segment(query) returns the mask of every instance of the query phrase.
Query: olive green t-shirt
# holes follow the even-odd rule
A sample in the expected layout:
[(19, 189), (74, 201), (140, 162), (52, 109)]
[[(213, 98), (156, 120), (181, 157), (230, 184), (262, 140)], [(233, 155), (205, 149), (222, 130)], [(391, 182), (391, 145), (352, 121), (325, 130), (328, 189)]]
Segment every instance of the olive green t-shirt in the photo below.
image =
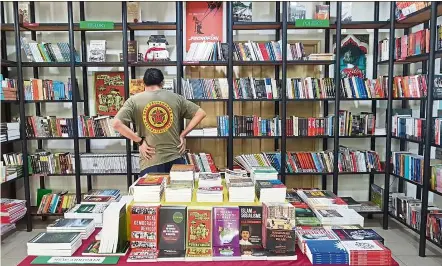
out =
[(148, 167), (165, 163), (172, 161), (181, 157), (178, 146), (180, 143), (179, 134), (180, 136), (180, 121), (185, 118), (190, 119), (193, 117), (199, 108), (199, 106), (187, 100), (182, 96), (169, 91), (160, 89), (155, 91), (146, 91), (135, 95), (129, 98), (118, 112), (116, 117), (128, 126), (131, 122), (135, 124), (138, 135), (143, 136), (149, 145), (155, 148), (155, 153), (151, 159), (147, 160), (140, 156), (140, 170), (144, 170)]

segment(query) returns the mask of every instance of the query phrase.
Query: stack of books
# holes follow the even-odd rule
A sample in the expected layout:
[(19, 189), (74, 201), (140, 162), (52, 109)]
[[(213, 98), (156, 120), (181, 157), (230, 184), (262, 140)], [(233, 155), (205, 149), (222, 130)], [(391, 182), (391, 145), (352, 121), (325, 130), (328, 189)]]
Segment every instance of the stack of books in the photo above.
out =
[(341, 242), (344, 247), (348, 253), (349, 261), (349, 265), (391, 265), (391, 250), (387, 248), (381, 243), (379, 241), (369, 240), (358, 240), (356, 241), (343, 241)]
[(32, 256), (70, 256), (81, 246), (82, 242), (81, 233), (71, 232), (42, 232), (27, 242), (27, 255)]
[(198, 183), (199, 187), (205, 187), (222, 186), (222, 182), (221, 175), (220, 173), (213, 173), (201, 172), (199, 175)]
[(194, 174), (195, 169), (194, 165), (174, 164), (171, 169), (170, 174), (170, 181), (189, 181), (193, 182), (194, 180), (195, 172)]
[(1, 89), (0, 94), (0, 100), (2, 100), (15, 101), (19, 99), (18, 97), (18, 93), (17, 80), (15, 79), (4, 78), (2, 74), (0, 74)]
[(297, 239), (297, 243), (299, 248), (304, 255), (307, 251), (307, 247), (306, 242), (312, 240), (322, 240), (320, 241), (327, 240), (339, 240), (337, 236), (331, 230), (318, 227), (317, 228), (313, 227), (314, 228), (298, 229), (296, 231)]
[[(126, 153), (108, 153), (96, 154), (84, 153), (80, 155), (81, 174), (108, 173), (118, 173), (125, 174), (127, 171), (127, 162)], [(132, 173), (140, 173), (139, 158), (139, 153), (131, 153), (132, 161)]]
[(305, 253), (312, 264), (316, 265), (319, 264), (344, 264), (349, 265), (349, 256), (347, 251), (339, 240), (306, 240), (306, 251)]
[(135, 202), (159, 202), (161, 201), (165, 185), (167, 182), (168, 177), (166, 175), (156, 174), (148, 174), (147, 176), (139, 178), (130, 186), (129, 191), (133, 197)]
[(20, 137), (20, 123), (18, 122), (11, 122), (9, 123), (1, 123), (0, 126), (0, 140), (1, 142), (19, 139)]
[(11, 231), (15, 229), (16, 227), (15, 223), (9, 224), (5, 223), (1, 223), (0, 228), (0, 235), (2, 235), (2, 236)]
[(0, 198), (1, 223), (4, 224), (13, 224), (22, 218), (23, 218), (26, 213), (27, 210), (26, 205), (26, 201), (24, 200), (12, 199), (4, 198)]
[(115, 197), (108, 195), (87, 195), (82, 199), (81, 204), (104, 204), (109, 205), (110, 203), (115, 201)]
[(118, 189), (93, 189), (89, 191), (88, 192), (84, 197), (93, 196), (109, 196), (111, 197), (116, 201), (120, 200), (121, 196), (120, 190)]
[[(69, 43), (59, 42), (61, 43), (38, 43), (34, 41), (28, 41), (25, 37), (21, 37), (21, 43), (27, 59), (31, 62), (70, 62), (70, 49)], [(78, 54), (73, 47), (75, 55), (75, 62), (81, 62), (80, 58)]]
[(384, 244), (384, 239), (372, 229), (332, 229), (333, 233), (342, 241), (356, 241), (365, 240), (378, 241), (383, 244)]
[(313, 209), (313, 211), (316, 215), (322, 225), (328, 225), (332, 226), (339, 225), (359, 225), (362, 227), (364, 223), (364, 217), (359, 214), (353, 209), (339, 208), (334, 209)]
[(287, 187), (279, 180), (275, 179), (276, 180), (270, 180), (266, 181), (262, 180), (256, 180), (255, 182), (256, 194), (260, 202), (285, 202), (285, 199)]
[(196, 195), (197, 198), (197, 202), (223, 202), (223, 186), (217, 186), (205, 187), (199, 186)]
[(273, 166), (256, 166), (252, 167), (250, 172), (250, 176), (255, 183), (259, 180), (277, 180), (278, 178), (278, 173)]
[(219, 136), (218, 133), (219, 131), (217, 127), (211, 127), (209, 128), (200, 128), (194, 129), (186, 136), (189, 137), (193, 137), (210, 136)]
[(229, 202), (254, 202), (255, 200), (255, 187), (253, 182), (251, 178), (245, 177), (234, 178), (230, 177), (229, 179), (226, 179), (226, 184), (228, 191)]
[(65, 212), (75, 205), (76, 203), (76, 198), (75, 194), (68, 194), (67, 190), (59, 193), (47, 194), (42, 197), (39, 207), (37, 211), (38, 214), (51, 214), (58, 213), (60, 214)]
[(55, 233), (60, 232), (77, 232), (81, 234), (81, 238), (84, 239), (88, 239), (90, 235), (94, 232), (95, 228), (95, 225), (93, 219), (78, 219), (60, 218), (62, 219), (58, 219), (53, 223), (47, 226), (47, 232), (51, 232)]
[(228, 99), (228, 83), (226, 78), (219, 78), (217, 79), (182, 79), (182, 95), (187, 99)]
[(192, 62), (193, 61), (226, 61), (227, 57), (227, 51), (228, 47), (227, 43), (213, 42), (193, 42), (190, 46), (189, 50), (187, 53), (184, 61)]
[[(189, 164), (194, 166), (194, 171), (198, 173), (201, 172), (210, 172), (215, 173), (219, 172), (214, 162), (212, 155), (209, 153), (186, 153), (183, 157), (185, 160), (186, 164)], [(192, 132), (195, 131), (194, 129)]]
[(165, 189), (165, 201), (168, 202), (191, 202), (192, 200), (193, 188), (193, 182), (189, 181), (177, 181), (171, 180), (169, 184), (168, 183)]
[(310, 60), (333, 60), (335, 59), (335, 55), (332, 53), (315, 53), (307, 56), (307, 59)]
[(333, 192), (325, 190), (297, 190), (297, 193), (302, 200), (312, 209), (331, 209), (344, 208), (348, 208), (347, 204), (335, 195)]
[(117, 131), (113, 129), (112, 124), (113, 118), (109, 116), (86, 116), (80, 115), (78, 120), (79, 124), (79, 137), (117, 137), (121, 135)]
[(108, 205), (106, 204), (77, 204), (72, 208), (66, 212), (65, 211), (64, 218), (79, 219), (93, 219), (94, 221), (95, 227), (102, 227), (103, 219), (103, 213), (105, 209), (106, 209)]
[[(24, 80), (23, 85), (25, 93), (25, 100), (29, 101), (46, 100), (72, 100), (72, 95), (73, 91), (70, 77), (67, 82), (58, 81), (54, 80), (46, 80), (38, 79)], [(78, 84), (74, 92), (78, 94)]]

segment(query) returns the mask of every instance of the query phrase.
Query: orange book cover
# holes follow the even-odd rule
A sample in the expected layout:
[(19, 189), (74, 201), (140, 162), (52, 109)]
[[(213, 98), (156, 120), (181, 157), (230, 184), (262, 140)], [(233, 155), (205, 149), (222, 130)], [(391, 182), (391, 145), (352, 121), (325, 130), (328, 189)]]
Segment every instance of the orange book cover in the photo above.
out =
[(124, 84), (124, 72), (96, 72), (94, 76), (94, 84), (96, 96), (96, 106), (98, 115), (106, 115), (115, 116), (120, 108), (123, 106), (125, 97)]
[(136, 185), (139, 186), (148, 186), (157, 185), (161, 185), (164, 179), (164, 177), (160, 176), (150, 176), (148, 175), (147, 177), (141, 178), (140, 179), (137, 183)]
[(223, 2), (219, 1), (203, 1), (199, 2), (186, 2), (186, 51), (188, 51), (192, 43), (205, 41), (208, 42), (223, 42)]

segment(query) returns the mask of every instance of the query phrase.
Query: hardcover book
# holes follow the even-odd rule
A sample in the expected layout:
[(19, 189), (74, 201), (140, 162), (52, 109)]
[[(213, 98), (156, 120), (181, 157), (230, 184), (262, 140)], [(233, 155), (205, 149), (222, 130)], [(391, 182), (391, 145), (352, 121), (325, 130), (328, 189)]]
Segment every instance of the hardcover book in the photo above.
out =
[(125, 96), (124, 87), (124, 72), (96, 72), (94, 76), (94, 84), (96, 95), (97, 115), (106, 115), (115, 116), (124, 103)]
[(240, 216), (240, 239), (239, 243), (241, 246), (246, 245), (260, 246), (262, 242), (262, 206), (239, 206)]
[(186, 206), (161, 206), (160, 210), (159, 231), (159, 258), (165, 258), (184, 257), (186, 248), (185, 238), (186, 236)]
[(213, 247), (231, 246), (238, 247), (239, 245), (239, 230), (238, 232), (239, 224), (239, 207), (213, 207)]
[(132, 62), (131, 63), (139, 61), (138, 60), (138, 45), (136, 40), (131, 40), (133, 41), (128, 41), (128, 56), (127, 58), (128, 62)]

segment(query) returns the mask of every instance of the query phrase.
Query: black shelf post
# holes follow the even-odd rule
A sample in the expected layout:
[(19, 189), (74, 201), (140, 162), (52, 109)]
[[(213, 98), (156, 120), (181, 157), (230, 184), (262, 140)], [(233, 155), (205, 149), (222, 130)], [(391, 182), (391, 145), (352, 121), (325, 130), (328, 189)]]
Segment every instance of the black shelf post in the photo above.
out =
[(286, 132), (287, 105), (286, 89), (287, 75), (287, 2), (282, 2), (282, 63), (282, 79), (281, 84), (282, 88), (281, 93), (282, 113), (281, 122), (281, 163), (280, 174), (281, 182), (285, 184), (286, 180), (286, 146), (287, 135)]
[[(127, 20), (127, 3), (122, 1), (122, 20), (123, 50), (123, 56), (124, 76), (124, 80), (125, 100), (129, 99), (129, 74), (128, 53), (128, 39), (127, 35), (128, 31)], [(126, 149), (127, 179), (127, 187), (130, 187), (132, 183), (132, 145), (130, 139), (126, 139)]]
[[(75, 169), (76, 197), (77, 204), (81, 202), (81, 187), (80, 170), (81, 172), (80, 163), (79, 145), (78, 130), (78, 115), (77, 104), (78, 100), (77, 97), (77, 93), (72, 93), (72, 105), (73, 125), (75, 125), (73, 128), (74, 139), (73, 137), (74, 145)], [(67, 3), (69, 34), (70, 58), (70, 69), (71, 83), (73, 88), (77, 88), (76, 72), (75, 65), (76, 65), (75, 58), (75, 53), (74, 49), (75, 45), (74, 38), (73, 8), (72, 2), (68, 1)]]
[[(182, 95), (182, 78), (184, 77), (183, 62), (183, 2), (177, 0), (176, 5), (176, 37), (177, 55), (176, 62), (177, 72), (176, 93), (180, 95)], [(181, 120), (180, 121), (180, 131), (184, 130), (184, 119), (183, 119)]]
[[(422, 196), (421, 221), (420, 233), (419, 256), (424, 257), (426, 249), (426, 227), (428, 207), (428, 203), (429, 185), (431, 173), (430, 159), (431, 153), (431, 143), (432, 127), (430, 126), (425, 127), (425, 139), (424, 162), (424, 170)], [(431, 123), (433, 114), (433, 92), (434, 84), (435, 62), (435, 42), (437, 18), (437, 8), (438, 2), (431, 2), (430, 39), (429, 65), (428, 78), (428, 84), (426, 112), (427, 122), (428, 125)]]
[(231, 2), (226, 2), (227, 16), (227, 41), (229, 49), (228, 50), (227, 76), (229, 89), (227, 106), (228, 120), (228, 135), (227, 156), (227, 165), (228, 169), (233, 169), (233, 108), (233, 96), (234, 98), (233, 91), (233, 8)]
[(394, 48), (395, 42), (393, 41), (395, 38), (395, 3), (393, 0), (390, 4), (390, 17), (389, 48), (388, 75), (388, 98), (386, 119), (387, 119), (387, 129), (386, 147), (385, 170), (384, 190), (383, 207), (384, 207), (383, 214), (383, 228), (388, 230), (388, 207), (390, 186), (389, 181), (390, 183), (391, 154), (392, 154), (391, 150), (392, 112), (392, 99), (394, 66)]
[(341, 94), (340, 85), (340, 65), (341, 31), (341, 20), (342, 2), (337, 2), (337, 11), (336, 22), (337, 26), (336, 29), (336, 48), (334, 73), (335, 91), (335, 102), (334, 125), (334, 150), (333, 173), (333, 193), (337, 195), (338, 193), (338, 180), (339, 172), (338, 165), (339, 143), (339, 120), (340, 98), (340, 92)]
[[(83, 90), (84, 108), (84, 112), (85, 116), (89, 116), (90, 114), (88, 96), (88, 83), (87, 66), (82, 66), (82, 74)], [(86, 32), (82, 30), (80, 34), (81, 42), (81, 59), (83, 63), (88, 61), (87, 57), (87, 53)], [(80, 1), (80, 21), (85, 21), (85, 5), (84, 1)], [(87, 191), (90, 191), (92, 188), (92, 176), (87, 174)], [(86, 154), (91, 152), (90, 144), (90, 140), (86, 139), (85, 144)]]
[[(25, 123), (21, 122), (20, 125), (20, 134), (22, 141), (23, 171), (24, 186), (26, 205), (27, 210), (26, 215), (27, 232), (32, 231), (32, 218), (30, 214), (31, 213), (30, 194), (29, 173), (28, 170), (28, 159), (27, 144), (25, 131), (26, 131)], [(15, 41), (16, 51), (17, 73), (17, 81), (23, 81), (22, 65), (21, 48), (20, 31), (19, 18), (18, 1), (13, 2), (14, 16), (14, 21)], [(25, 95), (23, 87), (23, 82), (17, 82), (19, 94), (20, 117), (20, 121), (25, 121)]]
[[(379, 29), (374, 29), (374, 37), (373, 58), (373, 70), (372, 79), (376, 79), (378, 74), (378, 45), (379, 33)], [(374, 21), (377, 22), (379, 21), (379, 2), (375, 1), (374, 4)], [(371, 186), (374, 182), (374, 174), (370, 174), (369, 177), (369, 185), (368, 187), (369, 193), (368, 199), (370, 202), (372, 194), (371, 191)], [(376, 139), (373, 135), (370, 140), (370, 148), (371, 150), (375, 150), (376, 146)], [(377, 102), (376, 100), (372, 100), (371, 105), (371, 112), (375, 114), (376, 114), (376, 107)]]
[[(275, 15), (275, 22), (281, 22), (281, 13), (280, 6), (281, 8), (281, 3), (282, 2), (278, 1), (274, 3), (276, 4), (275, 10), (276, 8)], [(274, 104), (274, 112), (275, 116), (279, 116), (280, 114), (280, 108), (279, 101), (275, 101)], [(280, 74), (280, 69), (279, 65), (275, 65), (275, 80), (279, 80)], [(277, 29), (275, 32), (275, 41), (279, 41), (281, 37), (281, 29)], [(277, 151), (279, 150), (279, 140), (276, 138), (274, 141), (274, 150)]]
[[(330, 29), (326, 29), (325, 31), (325, 35), (324, 42), (325, 53), (329, 53), (330, 51)], [(323, 117), (327, 117), (329, 114), (329, 104), (328, 100), (325, 100), (323, 104)], [(321, 184), (323, 190), (327, 190), (327, 175), (322, 175), (321, 178), (322, 179)], [(328, 138), (323, 138), (322, 141), (322, 146), (324, 151), (328, 149)], [(330, 73), (330, 66), (324, 66), (324, 78), (329, 77)], [(326, 1), (326, 3), (325, 4), (330, 6), (330, 1)]]

